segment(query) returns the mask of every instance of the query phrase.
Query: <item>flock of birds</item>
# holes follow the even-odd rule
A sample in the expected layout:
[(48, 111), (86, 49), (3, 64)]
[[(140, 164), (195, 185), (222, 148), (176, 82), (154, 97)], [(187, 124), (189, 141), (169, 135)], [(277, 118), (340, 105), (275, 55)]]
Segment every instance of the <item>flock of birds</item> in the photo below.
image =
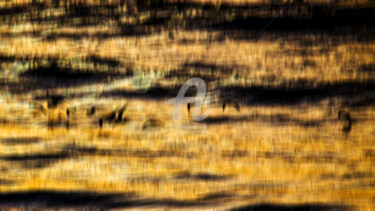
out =
[[(102, 115), (97, 115), (97, 123), (101, 130), (104, 123), (120, 123), (128, 120), (123, 118), (123, 115), (127, 108), (128, 104), (126, 104), (119, 107), (119, 106), (110, 112)], [(47, 89), (46, 96), (37, 98), (38, 100), (42, 99), (47, 101), (47, 110), (40, 104), (36, 104), (38, 110), (45, 114), (46, 114), (48, 109), (54, 109), (66, 98), (61, 95), (50, 95)], [(350, 132), (352, 125), (352, 120), (351, 116), (349, 112), (344, 110), (338, 110), (338, 119), (341, 123), (342, 127), (342, 131), (346, 132)], [(143, 124), (142, 129), (163, 127), (164, 123), (161, 119), (151, 118), (146, 120)], [(240, 112), (240, 104), (235, 100), (231, 99), (222, 101), (222, 109), (225, 113), (225, 109), (229, 107), (233, 107), (237, 112)], [(93, 105), (86, 110), (86, 116), (92, 116), (96, 115), (97, 111), (97, 107)], [(69, 119), (70, 115), (75, 108), (66, 107), (66, 115), (67, 119), (66, 126), (68, 127), (70, 126)], [(194, 103), (187, 103), (187, 109), (189, 116), (194, 106)]]
[[(92, 105), (87, 109), (86, 110), (86, 115), (89, 117), (93, 117), (95, 116), (97, 123), (100, 128), (102, 128), (104, 123), (106, 122), (111, 123), (120, 123), (124, 121), (127, 121), (127, 119), (123, 118), (125, 112), (127, 107), (127, 104), (126, 104), (119, 107), (117, 107), (109, 113), (104, 114), (100, 115), (101, 114), (97, 115), (98, 111), (96, 110), (98, 110), (97, 106)], [(45, 108), (42, 104), (34, 103), (35, 108), (44, 114), (47, 115), (47, 111), (50, 109), (54, 109), (58, 107), (65, 99), (65, 97), (61, 95), (50, 95), (48, 91), (45, 97), (36, 97), (37, 100), (40, 100), (47, 101), (47, 108)], [(76, 107), (66, 107), (65, 112), (67, 121), (66, 122), (66, 127), (69, 128), (70, 126), (70, 120), (71, 114), (75, 112), (76, 111)], [(150, 126), (156, 126), (155, 124), (151, 124)], [(50, 124), (51, 127), (54, 124)]]

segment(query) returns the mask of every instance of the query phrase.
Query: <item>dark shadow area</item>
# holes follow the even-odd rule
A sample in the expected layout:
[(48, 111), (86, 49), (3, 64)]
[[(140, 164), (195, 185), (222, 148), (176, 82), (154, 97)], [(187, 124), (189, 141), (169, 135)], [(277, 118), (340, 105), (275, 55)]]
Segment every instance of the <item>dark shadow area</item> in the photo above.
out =
[(79, 61), (87, 68), (74, 68), (72, 64), (75, 60), (64, 60), (54, 57), (33, 57), (26, 55), (21, 57), (1, 54), (0, 57), (0, 62), (14, 62), (16, 61), (24, 63), (22, 64), (28, 63), (29, 68), (18, 75), (18, 81), (9, 81), (5, 79), (0, 80), (0, 89), (5, 89), (13, 93), (21, 93), (31, 91), (38, 89), (63, 88), (74, 86), (87, 85), (97, 83), (109, 82), (116, 79), (133, 76), (133, 72), (131, 68), (127, 67), (122, 68), (120, 73), (121, 62), (118, 59), (102, 57), (95, 55), (90, 55)]
[(17, 57), (8, 55), (0, 54), (0, 64), (3, 62), (13, 62), (17, 60)]
[(22, 192), (0, 193), (0, 206), (3, 207), (16, 207), (14, 208), (25, 206), (35, 207), (42, 208), (58, 208), (81, 207), (91, 207), (104, 208), (112, 204), (116, 204), (116, 201), (130, 197), (134, 195), (130, 193), (128, 194), (103, 194), (94, 192), (72, 191), (32, 191), (28, 192)]
[[(186, 180), (192, 180), (204, 182), (217, 181), (222, 181), (226, 180), (230, 178), (229, 176), (225, 176), (206, 174), (205, 173), (201, 174), (191, 175), (188, 171), (177, 174), (177, 176), (173, 177), (179, 181), (175, 181), (175, 182), (182, 183), (186, 182)], [(160, 184), (161, 182), (165, 182), (170, 181), (170, 179), (169, 175), (165, 177), (160, 177), (148, 175), (142, 175), (144, 174), (140, 175), (137, 175), (127, 179), (130, 183), (145, 183)], [(205, 195), (202, 195), (202, 197), (198, 197), (202, 200), (216, 200), (222, 198), (229, 198), (234, 196), (234, 195), (227, 193), (221, 192), (219, 193), (213, 193)]]
[(194, 77), (198, 77), (202, 79), (206, 82), (209, 82), (229, 77), (233, 72), (234, 69), (239, 68), (234, 66), (233, 67), (223, 66), (225, 65), (218, 66), (218, 65), (200, 62), (193, 62), (191, 63), (185, 63), (179, 68), (175, 70), (172, 70), (165, 75), (164, 77), (168, 79), (172, 78), (176, 78), (180, 81), (186, 81), (191, 78)]
[(194, 180), (211, 181), (218, 181), (227, 180), (231, 178), (230, 176), (218, 175), (206, 173), (202, 173), (192, 174), (190, 172), (186, 171), (178, 173), (175, 177), (175, 179), (184, 180)]
[[(106, 17), (105, 20), (99, 18), (93, 14), (82, 17), (69, 15), (69, 16), (64, 17), (56, 17), (55, 20), (57, 23), (58, 23), (58, 27), (73, 27), (77, 28), (81, 27), (100, 26), (97, 24), (99, 24), (103, 21), (108, 21), (108, 19)], [(49, 22), (50, 21), (55, 21), (53, 20), (49, 19), (45, 20), (45, 21)], [(37, 20), (33, 20), (39, 22), (43, 22), (43, 21)]]
[[(173, 29), (180, 28), (190, 30), (213, 30), (223, 33), (218, 38), (209, 41), (224, 41), (223, 37), (240, 40), (254, 40), (263, 29), (268, 26), (266, 31), (275, 34), (270, 36), (262, 36), (262, 39), (271, 39), (292, 34), (322, 34), (333, 37), (333, 41), (338, 37), (346, 37), (351, 40), (365, 42), (374, 40), (373, 34), (375, 21), (374, 5), (368, 5), (364, 7), (346, 7), (335, 4), (321, 4), (313, 5), (305, 3), (279, 4), (251, 4), (238, 6), (221, 4), (219, 8), (215, 4), (171, 3), (159, 1), (155, 3), (137, 5), (138, 12), (121, 13), (117, 5), (104, 4), (103, 6), (95, 5), (88, 6), (83, 4), (71, 4), (68, 9), (65, 4), (63, 8), (68, 12), (61, 16), (44, 17), (38, 13), (31, 13), (31, 11), (45, 10), (51, 6), (41, 4), (37, 6), (33, 5), (3, 9), (0, 14), (5, 15), (15, 15), (32, 14), (30, 20), (16, 19), (17, 20), (45, 23), (56, 23), (58, 27), (67, 26), (76, 27), (102, 25), (113, 21), (116, 32), (104, 32), (95, 34), (83, 33), (72, 34), (64, 33), (53, 33), (49, 36), (54, 39), (63, 38), (71, 38), (78, 39), (92, 37), (104, 39), (125, 36), (141, 36), (164, 31), (168, 28)], [(125, 16), (136, 18), (135, 24), (121, 23), (121, 18)], [(43, 32), (39, 31), (22, 35), (42, 37)], [(202, 11), (199, 15), (191, 17), (191, 10)], [(184, 15), (183, 20), (176, 19), (176, 13)], [(8, 36), (16, 36), (21, 34), (8, 34)], [(14, 19), (10, 22), (4, 24), (14, 24)], [(148, 16), (141, 20), (141, 16)], [(268, 25), (272, 20), (273, 24)], [(279, 15), (277, 19), (272, 19)]]
[(375, 73), (375, 64), (368, 64), (364, 65), (362, 65), (357, 69), (361, 72), (374, 73)]
[[(0, 124), (6, 124), (10, 123), (10, 121), (4, 118), (0, 118)], [(1, 81), (0, 83), (1, 84)], [(0, 85), (0, 86), (1, 86), (2, 85)]]
[(366, 81), (348, 81), (333, 83), (327, 83), (315, 84), (311, 81), (297, 81), (277, 87), (254, 86), (248, 88), (236, 86), (231, 87), (227, 87), (220, 89), (220, 98), (225, 99), (229, 97), (237, 100), (243, 104), (252, 105), (260, 104), (263, 105), (273, 105), (277, 104), (282, 105), (295, 105), (301, 103), (311, 103), (320, 101), (324, 99), (335, 97), (339, 97), (351, 99), (361, 96), (372, 96), (375, 92), (375, 83), (371, 80)]
[(248, 152), (245, 150), (223, 150), (221, 154), (222, 157), (231, 158), (237, 158), (244, 157), (248, 155)]
[(142, 36), (160, 32), (164, 29), (168, 27), (168, 23), (171, 21), (171, 17), (150, 17), (150, 18), (141, 23), (133, 24), (119, 24), (120, 32), (120, 34), (114, 36)]
[[(260, 39), (268, 41), (274, 40), (277, 38), (284, 37), (288, 40), (287, 36), (300, 34), (301, 35), (306, 34), (321, 35), (328, 39), (333, 41), (334, 44), (339, 42), (334, 39), (340, 37), (347, 41), (367, 42), (375, 40), (369, 35), (375, 31), (373, 23), (369, 23), (375, 19), (373, 16), (371, 19), (357, 22), (346, 21), (337, 17), (333, 17), (335, 18), (315, 19), (276, 18), (267, 28), (266, 31), (267, 33), (261, 36), (260, 35), (265, 26), (273, 20), (273, 18), (251, 18), (236, 20), (226, 23), (216, 24), (209, 29), (216, 30), (223, 33), (223, 36), (236, 40), (256, 40)], [(313, 46), (314, 42), (306, 43), (303, 39), (299, 40), (293, 40), (303, 46)]]
[(165, 199), (159, 199), (161, 200), (155, 199), (139, 199), (137, 200), (129, 200), (110, 204), (105, 207), (108, 208), (122, 208), (143, 207), (178, 207), (182, 208), (184, 207), (205, 206), (210, 204), (206, 202), (194, 201), (185, 201), (181, 200)]
[(131, 71), (124, 73), (104, 71), (76, 70), (73, 69), (55, 66), (49, 67), (43, 67), (35, 69), (31, 69), (27, 71), (20, 74), (18, 82), (8, 83), (5, 80), (4, 83), (0, 83), (0, 87), (5, 88), (14, 93), (31, 91), (37, 89), (43, 89), (62, 88), (92, 84), (97, 83), (102, 83), (110, 81), (121, 78), (128, 77), (132, 75)]
[(28, 90), (36, 89), (44, 89), (55, 88), (62, 87), (60, 88), (82, 85), (95, 83), (106, 82), (108, 77), (112, 77), (110, 78), (113, 79), (120, 77), (120, 74), (115, 74), (95, 73), (87, 71), (88, 72), (79, 72), (71, 71), (67, 69), (63, 69), (55, 70), (41, 68), (41, 69), (31, 71), (24, 73), (20, 74), (20, 82), (19, 86), (20, 90), (25, 90), (21, 88), (23, 84), (27, 83)]
[(375, 150), (371, 149), (365, 149), (363, 150), (363, 154), (366, 158), (370, 158), (368, 159), (375, 161)]
[(205, 195), (201, 198), (194, 200), (157, 199), (151, 198), (143, 198), (138, 196), (134, 193), (130, 193), (118, 194), (93, 192), (75, 191), (54, 191), (41, 191), (19, 192), (0, 193), (0, 206), (10, 208), (19, 208), (24, 206), (36, 208), (53, 208), (57, 209), (62, 208), (97, 208), (101, 209), (149, 207), (174, 207), (178, 208), (200, 206), (219, 205), (222, 199), (232, 197), (230, 194), (212, 194)]
[[(223, 3), (219, 8), (214, 4), (205, 4), (207, 5), (187, 3), (167, 3), (163, 5), (163, 9), (174, 7), (186, 14), (186, 11), (193, 9), (203, 9), (202, 17), (190, 20), (186, 20), (186, 28), (190, 29), (194, 29), (206, 27), (213, 29), (224, 30), (228, 29), (233, 30), (261, 30), (277, 15), (278, 17), (266, 30), (276, 31), (301, 30), (314, 31), (321, 30), (336, 31), (332, 29), (337, 29), (348, 26), (352, 26), (356, 28), (359, 26), (373, 26), (375, 17), (373, 11), (375, 5), (367, 5), (367, 8), (359, 7), (352, 7), (352, 8), (340, 6), (336, 4), (319, 4), (313, 5), (305, 3), (277, 4), (243, 4), (236, 6)], [(232, 19), (227, 16), (234, 15)], [(348, 30), (346, 33), (350, 33)]]
[[(316, 84), (312, 81), (301, 81), (294, 81), (278, 86), (253, 86), (249, 87), (233, 86), (220, 88), (213, 91), (219, 91), (219, 102), (223, 102), (228, 98), (237, 100), (239, 104), (252, 105), (295, 105), (303, 103), (315, 103), (328, 98), (344, 98), (343, 106), (356, 107), (367, 106), (375, 104), (375, 84), (372, 80), (362, 81), (347, 81), (332, 83), (324, 83)], [(181, 86), (166, 87), (154, 86), (143, 92), (139, 91), (115, 90), (102, 93), (100, 97), (110, 97), (137, 98), (159, 100), (176, 97)], [(243, 117), (239, 118), (221, 117), (213, 117), (205, 120), (206, 123), (218, 123), (230, 121), (246, 121)], [(186, 92), (185, 97), (190, 96), (196, 96), (196, 88), (191, 88)], [(320, 124), (322, 122), (300, 122), (306, 126), (312, 126)], [(278, 119), (283, 122), (283, 116)]]
[(298, 211), (303, 211), (307, 210), (312, 211), (330, 211), (347, 210), (351, 210), (352, 208), (345, 206), (341, 205), (321, 204), (308, 204), (294, 205), (284, 204), (286, 205), (278, 204), (253, 204), (255, 205), (251, 205), (234, 208), (230, 209), (232, 211), (246, 211), (250, 210), (255, 211), (271, 211), (280, 210), (291, 211), (289, 210)]
[(201, 200), (206, 200), (208, 201), (215, 200), (213, 201), (218, 200), (222, 201), (225, 200), (230, 200), (230, 199), (235, 197), (235, 195), (231, 193), (222, 192), (218, 192), (216, 193), (212, 193), (204, 195), (201, 198)]
[(345, 100), (342, 104), (345, 106), (353, 108), (357, 108), (364, 107), (368, 106), (375, 105), (375, 94), (371, 93), (369, 93), (369, 94), (362, 97), (354, 98), (350, 98)]
[[(303, 127), (319, 127), (326, 123), (331, 123), (337, 120), (330, 119), (308, 120), (299, 119), (291, 116), (287, 114), (281, 114), (261, 115), (257, 115), (259, 114), (244, 116), (245, 115), (237, 116), (228, 116), (232, 112), (226, 111), (227, 114), (222, 116), (209, 117), (197, 123), (210, 124), (225, 124), (230, 123), (253, 122), (263, 122), (271, 124), (275, 126), (282, 126), (295, 125)], [(233, 114), (238, 113), (235, 110)]]
[(290, 163), (300, 162), (307, 163), (343, 163), (344, 159), (334, 152), (318, 152), (320, 153), (312, 152), (305, 152), (301, 153), (289, 151), (267, 151), (263, 152), (258, 152), (256, 157), (260, 158), (262, 157), (268, 159), (280, 159)]
[[(289, 42), (304, 47), (311, 47), (316, 45), (316, 43), (328, 43), (332, 46), (337, 46), (344, 42), (352, 42), (365, 43), (374, 41), (373, 36), (369, 36), (375, 33), (375, 26), (374, 29), (370, 26), (358, 27), (331, 29), (335, 31), (330, 31), (321, 29), (320, 31), (293, 31), (293, 29), (281, 31), (273, 30), (267, 30), (263, 32), (257, 38), (257, 35), (262, 29), (256, 30), (252, 29), (246, 30), (239, 30), (208, 28), (199, 28), (199, 30), (206, 31), (217, 31), (219, 35), (205, 39), (189, 39), (183, 38), (174, 40), (181, 45), (204, 44), (208, 47), (216, 42), (223, 42), (227, 39), (230, 40), (253, 41), (259, 40), (273, 42), (281, 38), (285, 42)], [(64, 39), (78, 41), (81, 39), (97, 39), (101, 41), (108, 39), (130, 36), (141, 38), (141, 37), (157, 33), (165, 32), (165, 27), (159, 27), (139, 25), (130, 25), (128, 26), (120, 26), (117, 32), (102, 32), (88, 33), (84, 32), (70, 33), (60, 32), (58, 33), (52, 32), (47, 35), (41, 31), (32, 32), (22, 32), (18, 33), (8, 32), (0, 32), (0, 36), (11, 38), (29, 36), (27, 37), (42, 38), (38, 41), (56, 41), (59, 39)], [(315, 35), (316, 37), (312, 40), (308, 39), (308, 35)]]
[(30, 56), (32, 55), (9, 55), (2, 53), (0, 53), (0, 62), (12, 62), (16, 61), (21, 62), (40, 62), (44, 60), (56, 60), (59, 58), (55, 57), (50, 57), (46, 58), (42, 57), (38, 57), (34, 55)]
[[(210, 41), (224, 41), (226, 37), (237, 40), (252, 40), (256, 39), (258, 34), (267, 26), (266, 32), (269, 33), (268, 36), (262, 36), (262, 39), (273, 40), (281, 35), (286, 38), (293, 34), (317, 34), (332, 37), (332, 41), (339, 37), (345, 37), (345, 40), (349, 40), (361, 42), (366, 42), (374, 40), (371, 32), (374, 32), (374, 6), (368, 6), (368, 8), (351, 8), (330, 4), (312, 5), (291, 3), (286, 8), (286, 4), (248, 5), (237, 6), (221, 4), (219, 9), (214, 4), (170, 3), (166, 3), (148, 7), (143, 9), (147, 11), (159, 10), (170, 11), (176, 11), (183, 14), (188, 17), (191, 10), (202, 10), (202, 14), (196, 17), (191, 17), (176, 21), (172, 17), (173, 13), (169, 13), (166, 17), (163, 17), (163, 24), (159, 25), (155, 23), (155, 31), (160, 31), (160, 28), (165, 27), (167, 22), (171, 22), (173, 27), (176, 27), (189, 30), (202, 30), (217, 31), (221, 33), (217, 38), (210, 38)], [(142, 28), (131, 28), (120, 35), (140, 35), (142, 32)], [(181, 40), (182, 43), (189, 44), (189, 40)], [(283, 11), (281, 15), (274, 19), (276, 15), (281, 13)], [(306, 45), (304, 41), (300, 40), (301, 44)], [(149, 30), (145, 29), (143, 31), (146, 32)], [(129, 33), (135, 31), (138, 33)], [(124, 27), (129, 29), (129, 26)], [(150, 22), (152, 26), (154, 23)]]
[(48, 154), (37, 154), (27, 155), (23, 155), (17, 156), (19, 155), (9, 156), (4, 156), (0, 157), (0, 159), (8, 161), (16, 161), (35, 160), (53, 160), (64, 159), (68, 157), (68, 154), (64, 152), (60, 152), (62, 153)]
[(184, 152), (180, 152), (173, 150), (143, 150), (121, 149), (101, 149), (94, 147), (90, 147), (80, 146), (72, 144), (71, 144), (64, 147), (63, 151), (71, 156), (92, 155), (115, 156), (131, 157), (135, 157), (149, 159), (165, 157), (186, 157), (193, 158), (197, 155), (196, 154)]
[(235, 117), (229, 116), (220, 116), (210, 117), (210, 116), (199, 122), (197, 123), (210, 124), (220, 124), (235, 123), (249, 121), (253, 121), (256, 119), (252, 117), (254, 116), (247, 116), (249, 117), (243, 116), (238, 116), (240, 117), (233, 116)]
[[(101, 209), (120, 208), (163, 207), (174, 207), (178, 208), (200, 206), (220, 205), (224, 200), (234, 196), (230, 194), (220, 193), (215, 193), (206, 195), (201, 198), (194, 200), (186, 200), (162, 199), (142, 198), (133, 193), (116, 194), (112, 193), (86, 192), (82, 191), (54, 191), (40, 191), (20, 192), (0, 193), (0, 206), (8, 208), (19, 208), (24, 206), (36, 208), (53, 208), (57, 209), (62, 208), (97, 208)], [(350, 210), (350, 207), (341, 205), (319, 204), (284, 205), (266, 204), (257, 204), (230, 209), (233, 210), (312, 210), (326, 211), (331, 210)]]
[(57, 120), (55, 121), (47, 121), (46, 124), (45, 124), (47, 128), (53, 130), (54, 128), (65, 127), (66, 129), (70, 129), (68, 128), (72, 126), (71, 124), (66, 121)]
[(178, 88), (176, 87), (166, 88), (158, 86), (154, 87), (151, 87), (147, 89), (142, 96), (146, 98), (160, 98), (173, 96), (178, 93), (175, 90)]
[[(146, 99), (159, 100), (163, 100), (167, 98), (173, 98), (177, 96), (179, 90), (180, 90), (181, 86), (175, 86), (166, 88), (164, 87), (159, 86), (149, 87), (146, 91), (132, 91), (120, 90), (116, 90), (105, 92), (100, 95), (100, 97), (112, 97), (133, 98), (139, 98)], [(196, 87), (194, 86), (195, 87), (190, 87), (186, 92), (184, 96), (187, 97), (191, 97), (196, 95), (197, 91)]]
[(2, 144), (11, 145), (17, 145), (30, 144), (39, 143), (37, 142), (42, 141), (38, 138), (33, 138), (23, 137), (21, 138), (8, 138), (0, 139), (0, 143)]
[(303, 127), (317, 127), (321, 126), (325, 123), (330, 123), (336, 120), (329, 119), (309, 120), (303, 120), (296, 118), (289, 116), (291, 115), (283, 114), (274, 114), (272, 115), (256, 115), (256, 119), (259, 121), (268, 122), (266, 123), (276, 124), (277, 126), (288, 125), (297, 125)]
[(43, 168), (47, 167), (60, 160), (66, 159), (69, 158), (69, 154), (65, 152), (58, 152), (60, 153), (46, 154), (38, 154), (22, 155), (18, 155), (4, 156), (0, 157), (0, 160), (11, 162), (15, 164), (19, 165), (23, 168), (31, 169), (32, 168)]
[(0, 185), (4, 185), (2, 186), (7, 185), (11, 185), (17, 182), (14, 180), (0, 179)]
[(352, 173), (347, 173), (343, 175), (342, 174), (342, 179), (346, 180), (355, 179), (364, 179), (369, 178), (369, 179), (374, 177), (374, 175), (370, 172), (354, 172)]
[(30, 12), (32, 10), (36, 8), (34, 8), (29, 5), (30, 6), (25, 6), (19, 5), (21, 6), (16, 6), (5, 8), (1, 8), (0, 11), (0, 18), (1, 16), (12, 15), (17, 15), (22, 14), (26, 12)]

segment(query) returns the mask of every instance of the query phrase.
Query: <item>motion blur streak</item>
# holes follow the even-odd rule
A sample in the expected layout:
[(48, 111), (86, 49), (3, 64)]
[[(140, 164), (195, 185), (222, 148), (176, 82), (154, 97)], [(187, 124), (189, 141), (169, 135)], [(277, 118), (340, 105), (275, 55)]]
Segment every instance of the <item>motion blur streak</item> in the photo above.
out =
[[(375, 17), (375, 2), (371, 0), (346, 1), (328, 0), (108, 0), (0, 0), (0, 207), (19, 209), (138, 209), (279, 210), (375, 210)], [(206, 88), (202, 106), (189, 102), (181, 104), (179, 121), (173, 121), (173, 104), (167, 104), (168, 100), (174, 99), (185, 82), (193, 78), (199, 78), (204, 81)], [(196, 97), (200, 87), (192, 86), (185, 91), (184, 100)], [(201, 121), (195, 121), (197, 116), (210, 113)]]

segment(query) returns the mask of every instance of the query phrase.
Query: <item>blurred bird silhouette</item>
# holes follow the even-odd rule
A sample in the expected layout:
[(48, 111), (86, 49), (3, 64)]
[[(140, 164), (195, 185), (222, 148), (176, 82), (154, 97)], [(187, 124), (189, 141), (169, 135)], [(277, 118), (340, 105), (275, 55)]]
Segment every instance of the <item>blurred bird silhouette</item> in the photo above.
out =
[(70, 113), (70, 109), (68, 108), (66, 108), (66, 113), (67, 117), (66, 128), (69, 129), (70, 124), (69, 117)]
[(93, 116), (91, 115), (95, 114), (96, 110), (95, 106), (91, 106), (86, 112), (87, 116)]
[(240, 112), (240, 107), (239, 103), (233, 100), (227, 100), (222, 104), (223, 112), (224, 112), (226, 107), (231, 106), (233, 106), (236, 110), (236, 111)]
[(346, 111), (340, 110), (338, 112), (338, 118), (342, 123), (343, 126), (342, 129), (344, 132), (350, 132), (352, 125), (352, 121), (350, 113)]
[(122, 121), (122, 117), (125, 110), (126, 110), (127, 104), (123, 105), (118, 111), (118, 113), (117, 120), (115, 121), (120, 122)]
[(98, 122), (99, 124), (99, 126), (102, 130), (103, 123), (103, 119), (101, 117)]
[(163, 121), (162, 121), (158, 119), (149, 119), (145, 121), (142, 128), (143, 128), (143, 130), (147, 129), (148, 128), (152, 128), (163, 127), (164, 125)]
[(116, 119), (116, 110), (118, 109), (114, 109), (112, 112), (106, 115), (102, 116), (103, 121), (106, 121), (111, 122)]
[(122, 121), (123, 119), (123, 114), (126, 109), (127, 105), (128, 104), (126, 104), (119, 108), (117, 106), (111, 113), (103, 115), (99, 118), (99, 126), (102, 128), (103, 123), (106, 122), (110, 123), (117, 122), (117, 123)]
[(187, 103), (187, 109), (189, 114), (190, 114), (190, 110), (193, 108), (194, 104), (195, 103)]
[(50, 108), (56, 108), (58, 104), (59, 104), (63, 101), (65, 97), (60, 95), (50, 95), (48, 91), (48, 89), (46, 94), (47, 102), (47, 107)]

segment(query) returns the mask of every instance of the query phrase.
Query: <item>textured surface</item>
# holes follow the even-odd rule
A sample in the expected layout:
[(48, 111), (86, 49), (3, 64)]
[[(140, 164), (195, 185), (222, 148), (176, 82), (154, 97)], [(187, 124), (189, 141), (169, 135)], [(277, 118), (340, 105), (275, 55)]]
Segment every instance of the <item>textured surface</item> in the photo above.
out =
[[(260, 1), (201, 1), (145, 3), (130, 1), (123, 5), (115, 1), (87, 1), (83, 3), (15, 1), (0, 1), (0, 206), (18, 208), (111, 208), (192, 209), (277, 210), (338, 210), (355, 208), (375, 210), (375, 82), (374, 6), (368, 1), (336, 3), (312, 1), (308, 4)], [(210, 109), (210, 116), (201, 122), (193, 122), (185, 104), (180, 122), (172, 122), (172, 105), (165, 103), (175, 96), (183, 83), (193, 77), (200, 77), (206, 82), (208, 91), (203, 111)], [(347, 116), (337, 116), (340, 109), (349, 113), (350, 124)], [(196, 90), (190, 89), (186, 95), (193, 96)], [(223, 111), (222, 102), (229, 102)]]

